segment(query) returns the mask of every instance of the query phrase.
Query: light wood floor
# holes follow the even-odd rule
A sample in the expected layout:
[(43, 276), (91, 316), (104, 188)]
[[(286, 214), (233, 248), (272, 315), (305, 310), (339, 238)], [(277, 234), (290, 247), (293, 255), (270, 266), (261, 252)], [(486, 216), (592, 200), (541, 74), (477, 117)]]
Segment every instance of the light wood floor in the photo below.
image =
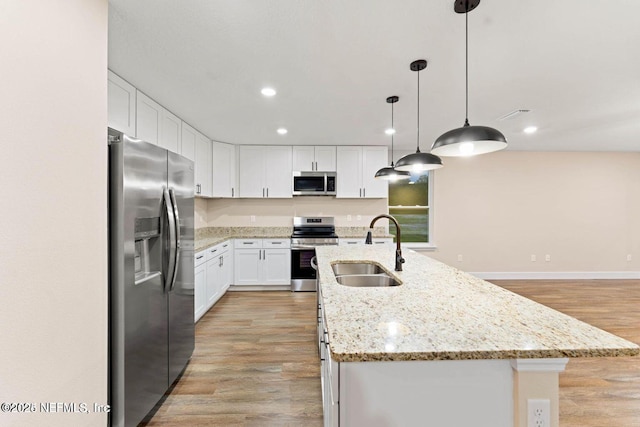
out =
[[(153, 426), (196, 426), (200, 425), (241, 426), (322, 426), (322, 415), (318, 360), (315, 342), (315, 293), (265, 292), (229, 292), (196, 324), (196, 350), (182, 377), (142, 425)], [(572, 359), (560, 377), (561, 427), (640, 427), (640, 357), (632, 358), (610, 358)], [(492, 281), (501, 286), (613, 333), (640, 344), (640, 281)]]

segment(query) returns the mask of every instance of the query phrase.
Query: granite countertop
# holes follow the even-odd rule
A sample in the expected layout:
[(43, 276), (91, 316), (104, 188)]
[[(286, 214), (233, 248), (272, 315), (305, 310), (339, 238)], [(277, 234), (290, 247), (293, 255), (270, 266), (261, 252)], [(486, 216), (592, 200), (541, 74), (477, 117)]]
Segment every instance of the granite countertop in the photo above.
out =
[(292, 227), (210, 227), (206, 228), (196, 229), (195, 236), (195, 252), (201, 251), (227, 240), (237, 238), (281, 238), (290, 239), (292, 232)]
[[(200, 228), (195, 230), (195, 252), (201, 251), (227, 240), (235, 238), (290, 238), (292, 233), (292, 227), (210, 227), (206, 228)], [(348, 238), (362, 237), (364, 243), (368, 227), (336, 227), (336, 233), (339, 237)], [(395, 237), (387, 233), (385, 227), (375, 227), (373, 237)]]
[[(333, 246), (316, 248), (326, 325), (333, 359), (339, 361), (444, 360), (584, 357), (629, 356), (640, 354), (640, 348), (635, 344), (571, 317), (411, 250), (402, 251), (406, 261), (403, 272), (394, 272), (394, 250), (375, 246)], [(331, 268), (331, 262), (343, 262), (374, 261), (402, 283), (399, 287), (367, 288), (349, 287), (338, 284)]]

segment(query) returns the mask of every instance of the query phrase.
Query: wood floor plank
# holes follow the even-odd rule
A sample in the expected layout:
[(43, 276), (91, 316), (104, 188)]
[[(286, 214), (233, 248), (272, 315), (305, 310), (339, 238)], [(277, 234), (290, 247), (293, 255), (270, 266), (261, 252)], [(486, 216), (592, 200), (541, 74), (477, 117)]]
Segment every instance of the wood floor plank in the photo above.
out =
[[(560, 374), (560, 426), (565, 427), (640, 427), (640, 357), (623, 357), (621, 358), (588, 358), (570, 359), (565, 372)], [(640, 280), (612, 280), (544, 281), (491, 281), (500, 286), (638, 344), (640, 344)]]
[[(315, 293), (277, 292), (229, 292), (196, 324), (196, 349), (183, 375), (142, 424), (148, 426), (322, 426), (322, 405), (319, 376), (320, 372), (316, 343), (316, 297)], [(565, 427), (640, 427), (640, 357), (628, 358), (587, 358), (570, 360), (566, 371), (560, 375), (560, 426)], [(634, 342), (640, 344), (640, 280), (599, 280), (595, 281), (492, 281), (498, 285)]]

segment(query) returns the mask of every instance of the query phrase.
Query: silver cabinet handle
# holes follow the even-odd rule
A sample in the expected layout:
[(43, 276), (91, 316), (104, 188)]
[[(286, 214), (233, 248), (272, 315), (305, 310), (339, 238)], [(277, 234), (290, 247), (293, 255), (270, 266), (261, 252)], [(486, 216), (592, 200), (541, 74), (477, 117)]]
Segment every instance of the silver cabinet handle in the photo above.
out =
[(232, 193), (231, 197), (233, 198), (234, 196), (234, 189), (233, 186), (231, 190), (232, 190), (231, 194)]
[(223, 263), (223, 258), (221, 255), (219, 258), (219, 266), (222, 267)]
[(363, 188), (363, 197), (366, 197), (366, 188)]
[(201, 259), (205, 256), (203, 255), (196, 257), (197, 260)]
[(313, 172), (315, 170), (314, 166), (314, 162), (312, 160), (312, 168), (311, 168)]
[(269, 195), (269, 188), (266, 188), (266, 196), (268, 199)]
[(360, 188), (359, 191), (359, 197), (362, 197), (362, 188)]

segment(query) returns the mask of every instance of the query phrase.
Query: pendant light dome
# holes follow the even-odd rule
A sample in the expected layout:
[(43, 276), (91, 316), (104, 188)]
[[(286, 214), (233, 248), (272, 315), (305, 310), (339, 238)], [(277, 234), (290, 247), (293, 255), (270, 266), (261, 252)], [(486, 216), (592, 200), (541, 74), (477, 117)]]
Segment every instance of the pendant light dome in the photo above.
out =
[(388, 167), (384, 167), (377, 171), (374, 178), (384, 179), (390, 181), (395, 181), (403, 179), (410, 179), (410, 173), (405, 171), (398, 171), (394, 166), (394, 133), (395, 135), (393, 108), (394, 103), (398, 102), (399, 98), (398, 96), (391, 96), (386, 99), (386, 102), (391, 104), (391, 165)]
[(420, 152), (419, 143), (419, 132), (420, 128), (419, 124), (420, 90), (420, 81), (419, 77), (420, 71), (427, 67), (427, 61), (423, 59), (414, 61), (410, 65), (410, 69), (417, 72), (417, 79), (418, 83), (417, 88), (417, 148), (416, 153), (410, 154), (400, 158), (396, 164), (396, 170), (411, 172), (422, 172), (437, 169), (442, 167), (442, 161), (438, 156), (433, 154)]
[(493, 152), (506, 148), (507, 144), (505, 136), (499, 131), (493, 128), (484, 126), (470, 126), (468, 119), (468, 13), (474, 9), (479, 5), (480, 0), (456, 0), (454, 3), (454, 9), (456, 13), (465, 13), (465, 78), (466, 86), (465, 121), (462, 127), (448, 131), (436, 139), (431, 148), (432, 153), (442, 156), (469, 156)]

